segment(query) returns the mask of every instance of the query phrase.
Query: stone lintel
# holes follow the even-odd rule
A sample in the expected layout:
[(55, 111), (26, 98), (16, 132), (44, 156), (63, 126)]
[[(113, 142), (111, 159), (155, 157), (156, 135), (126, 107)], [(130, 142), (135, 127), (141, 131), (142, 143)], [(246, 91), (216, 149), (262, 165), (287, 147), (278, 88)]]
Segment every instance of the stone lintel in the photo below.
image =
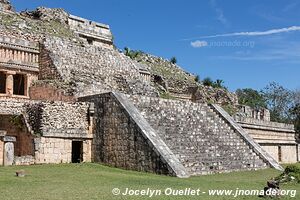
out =
[(27, 65), (18, 63), (14, 63), (2, 62), (0, 60), (0, 63), (1, 67), (5, 67), (6, 69), (1, 70), (0, 68), (0, 71), (5, 71), (18, 70), (22, 70), (30, 72), (38, 73), (39, 71), (38, 64), (36, 65)]
[(16, 142), (16, 137), (12, 136), (4, 136), (3, 139), (4, 142)]

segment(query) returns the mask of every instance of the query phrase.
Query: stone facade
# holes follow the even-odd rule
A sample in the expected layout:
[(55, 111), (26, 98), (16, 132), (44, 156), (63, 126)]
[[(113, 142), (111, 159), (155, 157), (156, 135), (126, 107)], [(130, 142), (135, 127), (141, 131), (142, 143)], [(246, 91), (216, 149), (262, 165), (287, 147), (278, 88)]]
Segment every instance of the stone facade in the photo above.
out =
[[(55, 164), (62, 163), (71, 163), (72, 161), (72, 140), (63, 138), (42, 137), (40, 138), (35, 139), (35, 163), (38, 164), (57, 163)], [(91, 140), (83, 140), (82, 153), (82, 162), (91, 162)]]
[[(72, 157), (74, 149), (72, 149), (73, 142), (81, 143), (80, 151), (81, 161), (87, 162), (91, 162), (91, 143), (93, 136), (90, 131), (90, 125), (87, 117), (89, 106), (87, 103), (46, 102), (30, 100), (6, 98), (0, 98), (0, 120), (1, 118), (0, 128), (5, 136), (14, 137), (16, 138), (14, 156), (15, 154), (15, 164), (46, 163), (65, 163), (72, 162)], [(28, 112), (30, 107), (36, 108), (37, 103), (42, 108), (39, 115), (33, 115), (35, 112)], [(35, 127), (39, 126), (39, 132)]]
[(113, 48), (113, 39), (112, 34), (108, 25), (91, 21), (77, 16), (71, 15), (69, 15), (68, 22), (69, 25), (71, 29), (75, 31), (79, 36), (80, 37), (86, 39), (86, 40), (89, 44), (101, 47), (108, 48)]
[(294, 125), (274, 122), (270, 122), (270, 112), (266, 109), (253, 109), (247, 106), (240, 106), (240, 110), (234, 117), (237, 122), (250, 134), (252, 138), (274, 157), (274, 159), (281, 163), (294, 163), (299, 161), (298, 152), (298, 145), (296, 141), (296, 137), (295, 132)]
[(29, 88), (33, 81), (37, 80), (37, 76), (39, 71), (38, 65), (39, 53), (38, 43), (29, 42), (24, 40), (11, 38), (4, 36), (0, 36), (0, 83), (0, 96), (9, 96), (7, 97), (17, 96), (21, 97), (28, 98), (29, 94)]

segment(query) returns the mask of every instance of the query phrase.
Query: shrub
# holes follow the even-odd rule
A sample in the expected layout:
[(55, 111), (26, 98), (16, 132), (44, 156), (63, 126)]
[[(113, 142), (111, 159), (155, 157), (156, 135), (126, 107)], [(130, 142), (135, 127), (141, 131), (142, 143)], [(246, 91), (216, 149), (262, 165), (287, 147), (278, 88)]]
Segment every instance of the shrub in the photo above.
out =
[(213, 87), (216, 88), (225, 88), (224, 84), (223, 86), (224, 82), (224, 81), (220, 79), (218, 79), (214, 82)]
[(142, 54), (142, 51), (137, 51), (129, 49), (131, 48), (125, 47), (124, 50), (124, 54), (132, 59), (134, 59), (138, 57), (138, 56)]
[(206, 77), (208, 78), (203, 79), (203, 85), (206, 86), (213, 86), (213, 82), (211, 78), (210, 77)]
[(287, 166), (282, 174), (275, 178), (275, 180), (279, 181), (280, 183), (291, 182), (295, 182), (300, 183), (300, 166), (294, 165), (291, 165)]
[(176, 64), (177, 62), (177, 61), (176, 57), (172, 57), (170, 60), (170, 61), (172, 64)]
[(200, 76), (198, 75), (195, 76), (195, 81), (198, 82), (200, 82)]

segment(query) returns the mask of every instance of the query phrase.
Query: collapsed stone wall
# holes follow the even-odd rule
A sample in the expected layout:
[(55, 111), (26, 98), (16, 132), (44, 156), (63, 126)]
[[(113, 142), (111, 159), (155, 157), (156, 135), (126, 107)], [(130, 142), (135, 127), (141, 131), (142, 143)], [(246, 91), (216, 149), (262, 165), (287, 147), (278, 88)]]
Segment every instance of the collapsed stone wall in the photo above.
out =
[[(151, 96), (157, 96), (156, 90), (146, 82), (141, 79), (138, 68), (132, 60), (115, 50), (92, 46), (85, 44), (83, 45), (77, 44), (69, 40), (63, 40), (60, 38), (47, 38), (43, 44), (46, 51), (50, 52), (49, 56), (53, 62), (53, 66), (41, 65), (41, 71), (47, 71), (47, 69), (42, 69), (51, 67), (56, 69), (56, 73), (69, 85), (74, 88), (74, 91), (77, 96), (81, 96), (105, 92), (114, 90), (130, 94), (137, 94)], [(48, 62), (46, 60), (41, 62)]]
[(217, 104), (222, 105), (231, 105), (235, 108), (238, 104), (238, 99), (235, 93), (232, 93), (227, 90), (228, 89), (220, 88), (214, 88), (210, 86), (206, 86), (200, 85), (200, 86), (191, 90), (192, 92), (192, 101), (195, 102), (202, 103), (206, 103), (208, 102)]
[(225, 88), (216, 88), (209, 86), (204, 86), (201, 82), (197, 82), (194, 75), (187, 72), (179, 66), (163, 58), (155, 56), (142, 52), (141, 52), (133, 59), (135, 60), (146, 68), (146, 70), (150, 72), (152, 77), (152, 82), (163, 98), (178, 99), (186, 99), (191, 100), (194, 102), (204, 103), (208, 102), (215, 103), (223, 105), (238, 105), (238, 100), (236, 94), (232, 93)]
[(198, 85), (195, 81), (195, 76), (183, 70), (182, 68), (175, 64), (173, 64), (169, 61), (165, 59), (148, 54), (144, 53), (140, 53), (135, 59), (137, 61), (143, 64), (146, 68), (152, 75), (154, 77), (153, 80), (157, 85), (156, 86), (162, 92), (170, 92), (174, 94), (186, 94), (190, 93), (190, 88), (198, 87), (196, 86)]
[(9, 0), (1, 0), (0, 3), (0, 10), (6, 10), (10, 11), (13, 10), (13, 9), (12, 5), (11, 5)]
[(50, 22), (51, 21), (56, 21), (62, 24), (68, 24), (68, 21), (69, 15), (67, 12), (62, 9), (58, 8), (51, 8), (39, 7), (35, 10), (31, 11), (24, 11), (20, 13), (21, 15), (26, 17), (29, 18), (37, 20), (41, 20)]
[(166, 143), (187, 169), (189, 173), (193, 175), (215, 173), (243, 170), (250, 170), (266, 168), (268, 165), (252, 148), (246, 141), (221, 118), (215, 113), (211, 109), (207, 104), (198, 104), (186, 101), (167, 100), (155, 98), (136, 96), (131, 96), (130, 98), (143, 115), (144, 117)]
[[(79, 37), (63, 22), (57, 19), (60, 19), (54, 15), (50, 15), (51, 12), (56, 13), (58, 9), (44, 9), (48, 12), (40, 13), (41, 16), (38, 20), (33, 17), (28, 15), (24, 13), (10, 12), (4, 12), (0, 10), (0, 18), (1, 22), (0, 27), (0, 35), (12, 37), (18, 39), (24, 39), (24, 40), (37, 42), (42, 41), (45, 37), (50, 36), (55, 36), (65, 38), (69, 38), (80, 41)], [(55, 20), (50, 20), (53, 18)]]

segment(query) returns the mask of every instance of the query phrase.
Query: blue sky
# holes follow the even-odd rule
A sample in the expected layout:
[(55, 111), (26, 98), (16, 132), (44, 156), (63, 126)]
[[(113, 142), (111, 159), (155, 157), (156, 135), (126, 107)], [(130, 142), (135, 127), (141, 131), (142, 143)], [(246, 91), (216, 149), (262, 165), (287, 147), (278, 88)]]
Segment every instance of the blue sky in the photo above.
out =
[(294, 0), (230, 0), (226, 1), (216, 0), (191, 0), (187, 1), (181, 0), (93, 0), (78, 1), (71, 0), (11, 0), (17, 10), (33, 9), (39, 6), (54, 7), (60, 7), (73, 14), (110, 25), (114, 36), (117, 47), (122, 49), (126, 46), (132, 49), (142, 50), (165, 58), (176, 57), (179, 65), (186, 70), (195, 74), (199, 74), (202, 79), (208, 76), (214, 79), (223, 79), (230, 90), (250, 87), (256, 89), (260, 89), (266, 86), (270, 81), (275, 81), (287, 88), (291, 89), (300, 88), (300, 1)]

